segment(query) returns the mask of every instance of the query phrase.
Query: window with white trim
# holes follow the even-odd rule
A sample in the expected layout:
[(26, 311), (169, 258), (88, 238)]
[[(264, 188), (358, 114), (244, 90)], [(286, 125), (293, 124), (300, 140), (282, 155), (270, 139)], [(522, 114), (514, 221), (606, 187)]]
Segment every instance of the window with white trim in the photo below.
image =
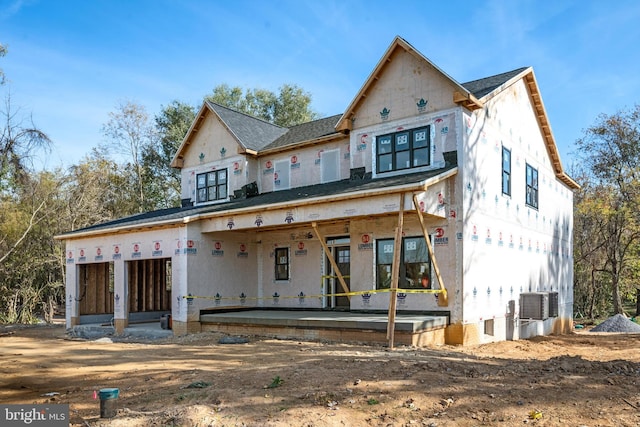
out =
[(227, 169), (222, 169), (218, 170), (212, 171), (206, 173), (198, 174), (196, 178), (197, 203), (203, 203), (212, 201), (225, 200), (228, 194), (227, 185)]
[(415, 129), (405, 130), (376, 137), (376, 156), (377, 172), (381, 173), (430, 165), (430, 125)]

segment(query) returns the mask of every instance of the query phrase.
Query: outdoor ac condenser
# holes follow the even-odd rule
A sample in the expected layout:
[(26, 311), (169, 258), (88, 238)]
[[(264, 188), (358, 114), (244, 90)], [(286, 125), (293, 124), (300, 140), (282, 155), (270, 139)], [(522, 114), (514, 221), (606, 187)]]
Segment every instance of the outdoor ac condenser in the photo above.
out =
[(534, 292), (532, 293), (524, 293), (520, 294), (520, 319), (546, 320), (549, 316), (549, 294), (545, 292)]
[(548, 316), (551, 317), (558, 317), (559, 311), (559, 307), (558, 309), (559, 304), (558, 299), (558, 292), (549, 292), (549, 301)]

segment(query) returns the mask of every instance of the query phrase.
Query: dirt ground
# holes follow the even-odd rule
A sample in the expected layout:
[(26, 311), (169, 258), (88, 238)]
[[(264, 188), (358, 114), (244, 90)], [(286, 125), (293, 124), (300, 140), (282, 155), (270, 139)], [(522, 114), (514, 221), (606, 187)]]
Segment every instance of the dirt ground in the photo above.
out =
[[(62, 326), (0, 327), (0, 403), (70, 403), (71, 426), (469, 426), (640, 426), (640, 334), (599, 334), (587, 332), (467, 347), (412, 348), (403, 346), (390, 351), (382, 346), (291, 341), (252, 337), (245, 344), (219, 344), (220, 334), (206, 333), (149, 342), (117, 342), (68, 339)], [(94, 390), (119, 387), (116, 417), (100, 419), (100, 399), (94, 399)]]

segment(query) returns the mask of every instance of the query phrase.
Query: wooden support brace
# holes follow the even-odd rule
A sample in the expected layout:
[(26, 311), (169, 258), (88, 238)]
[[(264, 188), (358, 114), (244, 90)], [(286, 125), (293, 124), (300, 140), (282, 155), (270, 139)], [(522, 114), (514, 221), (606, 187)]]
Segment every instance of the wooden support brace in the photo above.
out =
[(414, 206), (418, 215), (419, 220), (425, 240), (427, 245), (428, 251), (432, 261), (435, 274), (442, 292), (438, 298), (438, 306), (448, 306), (448, 298), (447, 291), (441, 276), (437, 261), (435, 257), (434, 253), (424, 219), (423, 215), (418, 202), (416, 195), (414, 193), (413, 198)]
[(394, 244), (394, 253), (392, 267), (389, 308), (388, 317), (387, 337), (389, 341), (389, 348), (394, 349), (394, 336), (398, 286), (400, 267), (400, 260), (402, 244), (402, 239), (404, 216), (404, 205), (405, 197), (404, 193), (401, 193), (400, 198), (400, 203), (398, 220), (398, 224), (395, 231)]
[[(340, 284), (344, 293), (349, 293), (350, 291), (346, 284), (343, 276), (339, 269), (337, 264), (330, 251), (330, 250), (319, 231), (316, 222), (312, 222), (313, 229), (321, 244), (328, 259), (337, 275)], [(346, 295), (347, 298), (350, 302), (350, 295)]]

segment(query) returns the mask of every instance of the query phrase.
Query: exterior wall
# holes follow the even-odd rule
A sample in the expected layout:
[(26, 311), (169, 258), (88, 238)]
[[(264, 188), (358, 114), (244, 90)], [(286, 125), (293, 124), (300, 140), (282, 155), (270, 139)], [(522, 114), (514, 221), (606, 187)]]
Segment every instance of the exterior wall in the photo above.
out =
[(226, 168), (228, 172), (228, 194), (233, 195), (234, 190), (238, 190), (244, 185), (255, 180), (255, 172), (250, 168), (255, 165), (255, 161), (249, 161), (245, 155), (238, 154), (238, 143), (215, 114), (209, 112), (201, 127), (194, 137), (188, 149), (185, 153), (184, 165), (181, 171), (181, 198), (196, 201), (196, 175), (202, 173)]
[[(429, 125), (431, 134), (431, 164), (426, 167), (385, 173), (384, 176), (440, 168), (445, 165), (443, 153), (459, 151), (464, 139), (461, 109), (453, 103), (454, 85), (431, 65), (403, 51), (395, 55), (356, 112), (355, 128), (350, 135), (351, 168), (363, 168), (376, 177), (376, 137), (401, 130), (416, 128)], [(461, 321), (463, 313), (461, 295), (462, 277), (461, 273), (462, 245), (461, 237), (462, 225), (457, 212), (461, 204), (460, 193), (456, 188), (459, 177), (449, 179), (446, 187), (429, 189), (419, 197), (441, 199), (425, 202), (426, 206), (436, 207), (437, 212), (428, 212), (437, 215), (442, 219), (431, 218), (428, 224), (428, 231), (433, 237), (435, 257), (442, 276), (443, 284), (448, 293), (448, 304), (440, 307), (434, 294), (408, 294), (398, 299), (398, 310), (419, 310), (450, 311), (452, 321)], [(367, 280), (375, 286), (375, 243), (369, 253), (355, 248), (361, 247), (356, 236), (352, 254), (359, 259), (351, 264), (368, 270)], [(354, 227), (362, 235), (369, 234), (375, 238), (392, 238), (398, 220), (396, 216), (376, 220), (375, 234), (367, 232), (362, 223), (355, 223)], [(388, 309), (389, 294), (381, 293), (365, 298), (359, 297), (352, 299), (352, 308)], [(404, 235), (422, 236), (422, 232), (415, 218), (409, 219), (413, 214), (406, 214)], [(380, 114), (385, 108), (391, 110), (387, 118)], [(422, 98), (428, 103), (422, 108), (417, 105)], [(407, 210), (414, 209), (409, 199)], [(353, 290), (363, 290), (368, 288), (359, 289), (352, 283)]]
[[(200, 223), (189, 224), (189, 232), (195, 242), (197, 252), (187, 256), (186, 264), (188, 280), (182, 295), (193, 295), (193, 299), (186, 298), (179, 304), (182, 311), (178, 319), (193, 322), (198, 322), (201, 309), (231, 306), (246, 306), (251, 307), (257, 305), (255, 298), (258, 294), (258, 280), (257, 276), (258, 248), (255, 239), (251, 233), (233, 232), (202, 233)], [(242, 293), (247, 297), (241, 300)]]
[[(456, 87), (451, 81), (427, 62), (407, 52), (398, 50), (390, 59), (375, 85), (370, 88), (365, 99), (358, 107), (355, 118), (354, 126), (360, 129), (380, 123), (382, 117), (381, 112), (386, 108), (389, 112), (387, 120), (394, 121), (424, 113), (429, 114), (454, 108), (453, 93)], [(423, 99), (426, 103), (425, 109), (420, 109), (417, 105)]]
[[(365, 167), (366, 172), (371, 172), (376, 177), (376, 137), (405, 129), (411, 129), (429, 125), (431, 134), (431, 164), (427, 167), (408, 171), (412, 172), (440, 168), (445, 165), (443, 153), (457, 150), (462, 143), (462, 136), (458, 130), (462, 127), (458, 108), (437, 112), (421, 114), (396, 120), (383, 121), (378, 118), (378, 122), (366, 127), (354, 129), (350, 135), (351, 168)], [(395, 173), (400, 174), (408, 173), (406, 169)], [(394, 173), (388, 171), (385, 175), (393, 175)]]
[[(213, 113), (209, 111), (204, 119), (200, 128), (191, 142), (188, 148), (184, 153), (183, 168), (187, 169), (197, 167), (205, 163), (215, 162), (225, 158), (225, 156), (231, 156), (237, 154), (238, 148), (238, 143), (219, 118)], [(223, 147), (225, 155), (220, 154)]]
[[(463, 263), (464, 280), (462, 329), (475, 329), (478, 337), (467, 337), (469, 341), (484, 342), (518, 337), (519, 295), (524, 292), (547, 291), (559, 291), (559, 319), (561, 324), (568, 324), (572, 316), (572, 214), (573, 192), (556, 178), (524, 83), (519, 81), (488, 102), (485, 108), (464, 116), (464, 127), (468, 140), (459, 155), (463, 165), (458, 188), (462, 195), (462, 236), (464, 248)], [(525, 202), (525, 167), (527, 163), (538, 170), (539, 192), (538, 209), (527, 206)], [(511, 196), (502, 194), (502, 146), (511, 150)], [(507, 333), (513, 326), (515, 335), (508, 338)], [(514, 309), (509, 308), (510, 300)]]
[[(322, 295), (322, 278), (323, 252), (320, 244), (312, 233), (311, 227), (307, 226), (283, 231), (259, 233), (262, 253), (262, 263), (259, 267), (261, 279), (260, 288), (261, 306), (268, 307), (323, 308), (323, 300), (317, 296)], [(289, 280), (275, 280), (275, 248), (289, 247), (289, 266), (290, 276)]]
[[(249, 213), (198, 222), (202, 234), (197, 244), (203, 257), (190, 257), (188, 293), (208, 298), (192, 300), (189, 319), (202, 309), (238, 305), (289, 308), (322, 308), (330, 306), (329, 302), (319, 296), (324, 293), (322, 276), (327, 269), (327, 260), (309, 221), (318, 221), (322, 239), (339, 236), (349, 236), (351, 249), (351, 291), (375, 290), (375, 238), (392, 238), (398, 215), (390, 212), (387, 216), (368, 217), (385, 211), (398, 212), (399, 195), (386, 196), (375, 196), (348, 201), (336, 201), (324, 204), (270, 210), (263, 213)], [(451, 183), (444, 181), (433, 185), (428, 191), (417, 195), (417, 199), (424, 209), (429, 226), (434, 230), (446, 225), (445, 201), (453, 189)], [(455, 258), (449, 254), (456, 246), (445, 238), (437, 238), (435, 249), (445, 281), (453, 283), (455, 275)], [(288, 247), (290, 255), (290, 280), (275, 281), (274, 250), (279, 247)], [(439, 309), (434, 295), (409, 295), (397, 310)], [(351, 309), (388, 309), (388, 293), (375, 294), (368, 300), (358, 296), (351, 297)], [(413, 209), (413, 202), (409, 194), (405, 199), (406, 235), (422, 236), (422, 232)], [(273, 229), (262, 231), (255, 226), (258, 217), (262, 227), (283, 224), (288, 216), (290, 223), (300, 225), (278, 231)], [(245, 245), (248, 255), (242, 257), (239, 263), (237, 259), (239, 245)], [(321, 223), (326, 219), (341, 218), (345, 219), (332, 225)], [(217, 293), (223, 298), (217, 301), (213, 298)], [(215, 261), (207, 261), (210, 252)], [(243, 302), (239, 297), (242, 293), (247, 297)]]
[[(398, 222), (398, 215), (351, 222), (352, 237), (351, 242), (351, 291), (358, 291), (376, 290), (376, 243), (378, 239), (394, 239), (394, 230)], [(434, 293), (403, 293), (399, 290), (397, 305), (397, 311), (449, 311), (445, 308), (438, 305), (438, 299)], [(386, 292), (375, 293), (352, 296), (351, 301), (351, 310), (389, 310), (390, 293)], [(455, 288), (449, 287), (454, 283), (449, 280), (455, 273), (455, 258), (449, 255), (451, 247), (440, 245), (434, 247), (434, 254), (443, 275), (443, 281), (449, 292), (455, 292)], [(403, 233), (405, 237), (421, 237), (423, 234), (415, 213), (407, 211), (404, 215)], [(428, 223), (429, 229), (434, 229), (438, 225), (443, 225), (446, 221), (441, 219), (430, 219)], [(439, 287), (433, 273), (431, 285), (435, 288)], [(372, 244), (362, 243), (366, 241)]]
[[(321, 145), (312, 146), (284, 152), (267, 155), (259, 159), (258, 183), (260, 192), (263, 193), (285, 189), (323, 183), (322, 168), (322, 153), (334, 150), (338, 150), (339, 175), (336, 180), (347, 179), (350, 175), (350, 161), (349, 140), (346, 136), (342, 139)], [(289, 185), (282, 179), (282, 174), (275, 169), (280, 162), (286, 162), (290, 178)]]
[[(115, 321), (128, 320), (128, 294), (126, 262), (133, 260), (161, 258), (172, 258), (172, 295), (177, 295), (182, 285), (181, 280), (185, 280), (186, 276), (180, 276), (180, 263), (176, 261), (177, 246), (186, 247), (186, 242), (179, 237), (179, 229), (162, 229), (164, 230), (113, 235), (71, 240), (66, 240), (66, 317), (67, 327), (79, 324), (80, 320), (78, 301), (82, 294), (79, 288), (77, 275), (78, 265), (102, 262), (113, 262), (114, 268), (114, 310), (113, 317)], [(126, 326), (126, 321), (117, 324)], [(175, 317), (179, 313), (173, 313)]]

